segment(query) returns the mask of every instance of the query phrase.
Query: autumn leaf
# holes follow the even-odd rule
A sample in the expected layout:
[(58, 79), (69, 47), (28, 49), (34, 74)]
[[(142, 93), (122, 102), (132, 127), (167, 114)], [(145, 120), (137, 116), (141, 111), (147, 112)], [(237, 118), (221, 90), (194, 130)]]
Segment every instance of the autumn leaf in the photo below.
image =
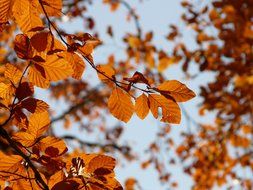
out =
[(0, 24), (5, 23), (7, 22), (10, 16), (11, 10), (10, 12), (13, 2), (13, 0), (0, 0), (0, 14), (1, 12), (0, 17)]
[(21, 165), (22, 157), (18, 155), (5, 155), (4, 153), (0, 152), (0, 167), (1, 169), (0, 174), (1, 172), (1, 171), (5, 171), (15, 173)]
[[(35, 65), (31, 65), (33, 66), (30, 66), (28, 74), (29, 81), (35, 85), (42, 88), (48, 88), (50, 84), (50, 81), (42, 76), (41, 72), (37, 69), (36, 70)], [(42, 73), (44, 71), (43, 68), (41, 69)]]
[(137, 115), (140, 119), (143, 119), (148, 115), (149, 111), (148, 99), (146, 95), (143, 92), (143, 94), (139, 96), (136, 100), (135, 105), (135, 111)]
[(30, 41), (27, 35), (21, 34), (17, 34), (19, 35), (16, 35), (14, 43), (15, 45), (14, 44), (14, 49), (18, 57), (22, 59), (28, 59), (32, 57), (32, 50), (30, 45)]
[(52, 157), (56, 157), (61, 155), (66, 152), (67, 152), (68, 149), (67, 148), (65, 142), (61, 139), (54, 137), (46, 136), (48, 137), (43, 138), (39, 143), (40, 150), (45, 152), (48, 155)]
[(19, 100), (22, 100), (28, 97), (33, 95), (34, 91), (34, 87), (31, 83), (27, 82), (22, 82), (18, 87), (16, 90), (16, 95)]
[(174, 80), (169, 80), (171, 81), (166, 81), (158, 86), (159, 91), (163, 94), (166, 95), (168, 95), (174, 98), (176, 102), (184, 102), (189, 100), (196, 96), (194, 92), (188, 88), (187, 87), (187, 86), (178, 81)]
[(14, 91), (13, 86), (12, 88), (11, 84), (6, 84), (2, 82), (0, 84), (0, 98), (7, 99), (8, 99), (13, 95)]
[(43, 88), (47, 88), (49, 86), (49, 82), (52, 81), (56, 81), (64, 79), (72, 75), (73, 71), (71, 65), (64, 59), (63, 58), (56, 55), (48, 55), (45, 62), (37, 62), (33, 64), (29, 70), (29, 74), (28, 74), (30, 82), (34, 83), (35, 85)]
[(48, 129), (50, 122), (49, 116), (48, 112), (44, 112), (42, 113), (38, 113), (32, 114), (29, 118), (29, 123), (28, 127), (26, 131), (20, 131), (18, 132), (13, 135), (13, 139), (14, 139), (19, 142), (24, 146), (28, 147), (33, 145), (35, 142), (37, 138), (41, 137), (42, 134)]
[(127, 122), (129, 121), (132, 116), (134, 112), (134, 106), (131, 100), (131, 99), (130, 95), (126, 94), (123, 90), (119, 88), (115, 88), (112, 92), (111, 96), (109, 98), (108, 103), (108, 107), (113, 116), (122, 121)]
[(161, 121), (175, 124), (179, 124), (181, 120), (181, 116), (180, 109), (177, 103), (170, 99), (168, 99), (161, 95), (155, 94), (150, 94), (148, 98), (149, 100), (150, 105), (150, 109), (154, 117), (157, 118), (158, 116), (158, 108), (161, 108), (162, 110), (162, 117)]
[(49, 107), (50, 106), (46, 103), (44, 101), (33, 98), (28, 98), (24, 100), (21, 103), (22, 108), (24, 108), (30, 112), (33, 113), (41, 113), (47, 111), (47, 110)]
[(48, 32), (39, 32), (35, 34), (31, 37), (30, 41), (32, 46), (37, 52), (41, 52), (46, 50), (48, 44), (48, 40), (49, 34)]
[[(41, 73), (43, 77), (51, 81), (56, 81), (64, 79), (72, 75), (73, 71), (70, 64), (64, 59), (63, 58), (56, 55), (48, 55), (45, 62), (38, 62), (35, 64), (35, 68), (38, 69)], [(44, 72), (36, 67), (36, 65), (37, 65), (41, 66), (44, 70)]]
[(4, 75), (5, 77), (12, 81), (12, 83), (16, 84), (19, 83), (20, 79), (21, 79), (22, 73), (18, 68), (11, 64), (7, 63), (5, 66), (5, 70)]
[(36, 113), (31, 115), (29, 118), (29, 124), (28, 128), (26, 132), (30, 133), (31, 134), (35, 137), (37, 138), (41, 136), (48, 128), (50, 124), (50, 120), (49, 115), (47, 111), (45, 111), (41, 113)]
[[(46, 12), (48, 16), (61, 16), (62, 14), (62, 0), (57, 0), (51, 1), (53, 0), (41, 0), (41, 2), (43, 6), (44, 7)], [(42, 13), (44, 13), (42, 9), (42, 7), (40, 11)]]
[(109, 79), (113, 80), (115, 77), (115, 70), (109, 65), (99, 65), (96, 67), (99, 72), (97, 73), (99, 78), (101, 81), (106, 83), (107, 82), (111, 80)]
[(82, 78), (81, 77), (84, 71), (85, 67), (84, 61), (83, 60), (78, 54), (71, 52), (64, 52), (65, 56), (65, 58), (72, 67), (73, 71), (72, 77), (78, 80)]
[(19, 26), (23, 33), (24, 32), (25, 33), (32, 29), (36, 27), (43, 26), (42, 22), (39, 15), (39, 11), (38, 11), (40, 6), (39, 2), (35, 0), (15, 0), (12, 9), (12, 13), (15, 21)]
[(94, 173), (98, 175), (99, 175), (100, 170), (102, 172), (106, 170), (107, 174), (108, 172), (111, 173), (115, 167), (116, 163), (115, 159), (111, 157), (103, 155), (97, 155), (97, 156), (90, 160), (87, 167), (86, 168), (86, 172), (90, 173)]

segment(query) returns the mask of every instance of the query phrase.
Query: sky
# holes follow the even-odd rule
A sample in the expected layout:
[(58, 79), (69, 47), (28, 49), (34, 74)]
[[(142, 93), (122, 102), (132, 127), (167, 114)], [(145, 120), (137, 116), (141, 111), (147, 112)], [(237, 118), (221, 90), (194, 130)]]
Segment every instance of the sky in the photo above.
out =
[[(183, 40), (190, 48), (194, 48), (194, 35), (189, 28), (185, 27), (180, 18), (182, 11), (179, 0), (145, 0), (141, 3), (137, 0), (128, 0), (129, 4), (136, 9), (136, 11), (140, 17), (140, 22), (141, 26), (145, 32), (152, 30), (156, 34), (154, 40), (156, 44), (169, 52), (171, 45), (164, 39), (169, 30), (169, 24), (175, 24), (180, 26), (184, 34)], [(112, 41), (107, 35), (101, 35), (101, 39), (105, 41), (105, 46), (97, 49), (94, 53), (94, 57), (95, 63), (102, 63), (106, 62), (107, 56), (114, 51), (117, 59), (124, 58), (124, 52), (114, 44), (122, 45), (121, 37), (124, 33), (136, 31), (134, 22), (127, 22), (126, 19), (127, 12), (125, 8), (120, 8), (116, 13), (110, 13), (109, 8), (101, 4), (102, 0), (94, 0), (94, 5), (90, 7), (88, 14), (96, 18), (96, 29), (99, 31), (105, 31), (107, 25), (112, 25), (114, 30), (116, 40)], [(148, 147), (150, 142), (154, 140), (155, 136), (162, 124), (150, 115), (145, 120), (141, 120), (134, 116), (129, 123), (125, 124), (125, 131), (121, 139), (122, 143), (130, 139), (130, 144), (136, 152), (144, 152)], [(141, 183), (142, 190), (167, 190), (167, 187), (159, 184), (157, 173), (151, 168), (142, 171), (138, 164), (130, 163), (120, 163), (116, 170), (116, 176), (122, 183), (127, 178), (132, 176), (138, 179)], [(168, 79), (175, 79), (184, 83), (198, 95), (199, 91), (199, 86), (205, 84), (213, 79), (214, 75), (210, 73), (209, 74), (201, 75), (193, 80), (186, 81), (179, 65), (174, 65), (166, 70), (165, 75)], [(183, 104), (184, 108), (197, 122), (208, 121), (211, 123), (214, 119), (210, 115), (206, 118), (198, 116), (198, 109), (197, 105), (201, 102), (201, 98), (197, 96), (196, 98)], [(179, 164), (169, 168), (173, 174), (173, 179), (179, 183), (178, 189), (190, 189), (192, 182), (190, 178), (183, 174), (181, 165)], [(173, 125), (171, 135), (176, 143), (180, 143), (180, 132), (187, 131), (186, 123), (186, 119), (184, 116), (180, 125)], [(82, 30), (83, 20), (77, 20), (60, 24), (60, 26), (70, 32)], [(90, 77), (96, 75), (95, 72), (88, 68), (83, 76), (84, 80), (90, 80)], [(66, 132), (76, 135), (81, 139), (85, 137), (80, 133), (76, 127)], [(58, 103), (53, 102), (53, 109), (60, 106), (63, 111), (67, 106), (61, 101)], [(112, 117), (108, 116), (110, 122), (118, 122)], [(38, 89), (37, 94), (46, 94), (46, 92)], [(57, 130), (59, 134), (65, 134), (66, 130)], [(191, 72), (197, 72), (197, 68), (191, 67)], [(176, 155), (163, 155), (167, 158), (177, 156)], [(140, 155), (145, 157), (145, 153)], [(95, 78), (94, 83), (98, 82)], [(122, 169), (121, 165), (125, 165)]]

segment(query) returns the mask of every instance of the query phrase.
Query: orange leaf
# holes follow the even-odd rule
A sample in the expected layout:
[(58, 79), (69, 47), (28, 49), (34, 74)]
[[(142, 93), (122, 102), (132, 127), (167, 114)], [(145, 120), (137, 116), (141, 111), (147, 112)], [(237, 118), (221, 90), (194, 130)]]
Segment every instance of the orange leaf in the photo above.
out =
[(64, 173), (61, 171), (59, 171), (57, 172), (51, 176), (50, 177), (48, 181), (48, 185), (50, 189), (57, 183), (63, 180), (64, 178)]
[(38, 9), (40, 6), (39, 2), (34, 0), (15, 0), (12, 9), (13, 16), (15, 21), (19, 26), (21, 30), (21, 31), (25, 33), (34, 28), (37, 27), (43, 26), (43, 24), (39, 16), (39, 12)]
[(0, 23), (6, 23), (8, 21), (11, 11), (10, 11), (12, 6), (13, 0), (0, 0), (0, 6), (1, 4), (0, 9)]
[(187, 86), (183, 84), (178, 81), (174, 80), (169, 80), (171, 81), (166, 81), (160, 85), (159, 84), (158, 88), (162, 94), (171, 96), (172, 97), (178, 102), (184, 102), (189, 100), (196, 96), (195, 93), (188, 88), (187, 87)]
[(14, 65), (8, 63), (5, 65), (5, 69), (4, 76), (10, 80), (15, 84), (19, 83), (20, 79), (21, 79), (22, 73), (19, 69), (14, 66)]
[(41, 136), (48, 128), (50, 124), (50, 120), (49, 115), (47, 111), (44, 111), (46, 112), (32, 114), (29, 119), (29, 124), (28, 128), (26, 132), (30, 133), (31, 134), (37, 138)]
[(35, 143), (37, 138), (41, 137), (42, 134), (48, 129), (50, 122), (48, 112), (42, 112), (44, 113), (36, 114), (32, 114), (29, 119), (29, 125), (27, 130), (25, 131), (27, 132), (18, 132), (13, 135), (13, 138), (24, 146), (28, 147), (34, 144)]
[(113, 158), (108, 156), (102, 155), (97, 155), (97, 156), (90, 160), (87, 167), (86, 168), (86, 172), (90, 173), (94, 173), (98, 175), (99, 173), (99, 169), (103, 170), (101, 169), (107, 170), (107, 172), (112, 173), (114, 168), (115, 168), (116, 162), (117, 161)]
[(148, 100), (147, 96), (143, 93), (143, 94), (139, 96), (136, 100), (135, 105), (135, 111), (137, 115), (140, 119), (143, 119), (148, 115), (149, 111)]
[(114, 79), (115, 75), (115, 71), (111, 66), (107, 65), (99, 65), (95, 68), (99, 69), (97, 70), (101, 72), (100, 74), (98, 71), (98, 76), (101, 81), (104, 82), (108, 82), (111, 80), (109, 79)]
[(0, 85), (0, 98), (7, 99), (8, 99), (13, 95), (14, 91), (13, 86), (12, 88), (11, 84), (6, 84), (1, 82)]
[(31, 37), (30, 41), (32, 46), (37, 50), (35, 51), (41, 52), (46, 50), (48, 43), (48, 39), (49, 33), (47, 32), (40, 32), (38, 33), (37, 33)]
[[(61, 16), (62, 12), (61, 13), (62, 5), (62, 0), (42, 0), (41, 2), (45, 9), (47, 14), (49, 15), (47, 16)], [(41, 14), (42, 13), (44, 14), (43, 10), (41, 10)]]
[(28, 98), (26, 99), (21, 102), (22, 108), (24, 108), (30, 112), (33, 113), (39, 113), (47, 111), (47, 110), (49, 107), (50, 106), (46, 103), (44, 101), (33, 98)]
[(28, 97), (33, 95), (34, 91), (34, 86), (30, 83), (26, 82), (22, 82), (18, 87), (16, 90), (16, 95), (19, 100), (22, 100)]
[(113, 116), (114, 116), (118, 119), (125, 122), (128, 122), (132, 116), (134, 111), (134, 106), (131, 100), (131, 99), (130, 95), (125, 93), (123, 90), (119, 88), (115, 88), (112, 92), (111, 96), (109, 98), (108, 103), (108, 107)]
[(55, 157), (60, 155), (66, 152), (67, 150), (66, 143), (65, 145), (64, 141), (55, 137), (51, 137), (49, 136), (44, 138), (39, 142), (39, 146), (41, 150), (42, 151), (43, 151), (47, 154), (52, 157)]
[[(45, 62), (37, 62), (35, 65), (35, 68), (41, 73), (44, 78), (50, 81), (56, 81), (64, 79), (72, 75), (73, 71), (70, 64), (64, 59), (63, 58), (56, 55), (48, 55)], [(36, 67), (36, 64), (38, 67), (38, 65), (44, 69), (44, 71), (40, 68)]]
[(4, 154), (1, 152), (0, 153), (0, 167), (2, 171), (5, 171), (15, 173), (21, 165), (22, 159), (22, 157), (17, 155), (13, 155), (9, 156)]
[(84, 61), (83, 60), (80, 56), (75, 53), (69, 52), (63, 52), (65, 53), (65, 57), (66, 59), (72, 67), (73, 71), (73, 73), (72, 77), (78, 80), (82, 78), (81, 77), (84, 71), (85, 67)]
[(19, 34), (17, 35), (16, 35), (14, 43), (15, 44), (14, 49), (18, 57), (22, 59), (28, 59), (32, 57), (32, 52), (29, 39), (27, 35)]
[(22, 131), (20, 132), (16, 132), (18, 133), (13, 134), (12, 138), (14, 139), (23, 145), (23, 146), (28, 147), (32, 146), (35, 142), (36, 139), (35, 136), (26, 132), (22, 132)]
[(30, 66), (28, 74), (29, 81), (35, 85), (42, 88), (48, 88), (50, 84), (49, 80), (43, 77), (41, 73), (38, 69), (37, 70), (33, 64), (32, 66)]
[(158, 116), (158, 108), (161, 108), (162, 110), (162, 117), (161, 121), (170, 123), (179, 124), (181, 120), (181, 114), (180, 109), (177, 103), (170, 99), (168, 99), (161, 95), (155, 94), (150, 94), (148, 98), (150, 103), (150, 109), (155, 118), (159, 117)]

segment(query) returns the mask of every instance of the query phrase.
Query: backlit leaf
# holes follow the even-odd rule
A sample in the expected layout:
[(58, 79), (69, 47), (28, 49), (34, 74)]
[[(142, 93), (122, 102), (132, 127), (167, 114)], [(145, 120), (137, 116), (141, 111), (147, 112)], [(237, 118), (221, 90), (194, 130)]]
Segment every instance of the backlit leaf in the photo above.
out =
[(14, 65), (7, 63), (5, 66), (5, 70), (4, 74), (6, 78), (7, 78), (13, 82), (15, 84), (19, 83), (20, 79), (21, 79), (22, 73), (19, 69), (14, 66)]
[(15, 0), (13, 5), (12, 10), (15, 21), (19, 26), (22, 31), (23, 32), (25, 33), (32, 29), (36, 27), (43, 26), (42, 23), (42, 22), (39, 16), (39, 12), (38, 10), (39, 6), (40, 6), (38, 1), (36, 0)]
[(70, 52), (66, 52), (65, 54), (65, 58), (72, 67), (73, 71), (72, 77), (78, 80), (82, 78), (81, 77), (84, 71), (85, 67), (85, 65), (83, 60), (80, 56), (75, 53)]
[(178, 102), (184, 102), (189, 100), (196, 96), (194, 92), (188, 88), (187, 87), (187, 86), (183, 84), (178, 81), (174, 80), (169, 80), (171, 81), (166, 81), (160, 85), (159, 84), (158, 88), (162, 93), (166, 95), (166, 94), (172, 97)]
[[(50, 81), (56, 81), (64, 79), (72, 75), (73, 73), (73, 71), (71, 65), (64, 59), (63, 58), (56, 55), (50, 55), (46, 57), (46, 62), (38, 62), (35, 64), (35, 68), (39, 71), (44, 78)], [(41, 68), (39, 68), (38, 65), (41, 67), (43, 68)], [(43, 71), (42, 69), (43, 69), (45, 70)]]
[(46, 103), (44, 101), (33, 98), (28, 98), (26, 99), (21, 102), (22, 108), (24, 108), (30, 112), (33, 113), (39, 113), (47, 111), (47, 110), (49, 107), (50, 106)]
[(107, 156), (103, 155), (99, 155), (90, 160), (87, 167), (86, 166), (86, 171), (89, 173), (93, 173), (97, 171), (95, 170), (102, 169), (100, 168), (106, 169), (112, 172), (113, 172), (113, 168), (114, 169), (116, 164), (116, 160), (114, 158)]
[(180, 109), (177, 103), (170, 99), (168, 99), (161, 95), (155, 94), (150, 94), (148, 98), (150, 103), (150, 109), (155, 118), (159, 117), (158, 116), (158, 108), (161, 108), (162, 110), (162, 117), (161, 121), (175, 124), (179, 124), (181, 120), (181, 114)]
[(11, 97), (13, 95), (14, 91), (13, 86), (12, 88), (11, 84), (6, 84), (1, 82), (0, 85), (0, 98), (7, 99)]
[(108, 107), (113, 116), (122, 121), (127, 122), (129, 121), (132, 116), (134, 112), (134, 106), (131, 100), (131, 99), (130, 95), (126, 94), (123, 90), (119, 88), (115, 88), (112, 92), (111, 96), (109, 98), (108, 103)]
[(135, 111), (137, 115), (140, 119), (143, 119), (148, 115), (149, 111), (148, 99), (146, 95), (143, 92), (143, 94), (139, 96), (136, 100), (135, 105)]
[(0, 6), (1, 4), (0, 9), (0, 23), (4, 23), (8, 21), (9, 17), (11, 12), (10, 12), (13, 2), (13, 0), (0, 0)]

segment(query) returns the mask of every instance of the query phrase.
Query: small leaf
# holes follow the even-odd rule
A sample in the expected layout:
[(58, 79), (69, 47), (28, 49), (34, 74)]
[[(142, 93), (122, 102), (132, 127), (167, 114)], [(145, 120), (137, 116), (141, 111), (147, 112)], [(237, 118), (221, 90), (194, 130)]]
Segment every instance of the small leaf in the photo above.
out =
[(26, 82), (22, 82), (18, 87), (16, 91), (16, 95), (19, 100), (22, 100), (28, 97), (33, 95), (34, 91), (34, 86), (30, 83)]
[(90, 160), (86, 169), (86, 172), (90, 173), (94, 173), (95, 172), (99, 169), (106, 169), (110, 171), (111, 171), (112, 174), (114, 167), (115, 169), (116, 161), (114, 158), (108, 156), (102, 155), (97, 155), (97, 156)]
[(69, 52), (65, 52), (65, 58), (72, 67), (73, 71), (72, 77), (78, 80), (81, 79), (83, 73), (85, 68), (85, 65), (83, 60), (80, 56), (75, 53)]
[(143, 119), (148, 115), (149, 111), (148, 99), (146, 95), (143, 92), (143, 94), (139, 96), (136, 100), (135, 105), (135, 111), (137, 115), (140, 119)]
[(8, 99), (13, 95), (14, 91), (13, 86), (12, 88), (11, 84), (6, 84), (1, 82), (0, 85), (0, 98), (7, 99)]
[(39, 32), (32, 36), (30, 40), (31, 44), (36, 51), (41, 52), (46, 50), (48, 42), (48, 37), (49, 33), (47, 32)]
[(22, 76), (22, 72), (17, 68), (13, 65), (8, 63), (5, 65), (5, 69), (4, 76), (10, 80), (15, 84), (19, 83), (20, 80)]
[(98, 76), (101, 81), (104, 82), (108, 82), (111, 80), (109, 79), (114, 79), (115, 77), (115, 70), (109, 65), (98, 65), (97, 68), (97, 70), (101, 72), (100, 74), (98, 71)]
[(181, 114), (180, 109), (177, 103), (170, 99), (168, 99), (165, 97), (161, 95), (155, 94), (150, 94), (148, 98), (150, 103), (150, 109), (155, 118), (159, 117), (158, 116), (158, 108), (162, 108), (162, 117), (161, 121), (175, 124), (179, 124), (181, 120)]
[(195, 93), (188, 88), (187, 87), (187, 86), (183, 84), (178, 81), (174, 80), (169, 80), (171, 81), (166, 81), (160, 85), (158, 86), (159, 92), (165, 95), (168, 95), (174, 98), (176, 102), (184, 102), (189, 100), (196, 96)]
[(130, 95), (126, 94), (123, 90), (119, 88), (115, 88), (112, 92), (111, 96), (109, 98), (108, 103), (108, 107), (113, 116), (114, 116), (118, 119), (125, 122), (128, 122), (132, 116), (134, 111), (134, 106), (131, 100), (131, 99)]
[(14, 49), (18, 57), (22, 59), (27, 59), (31, 58), (32, 54), (32, 50), (31, 48), (29, 39), (27, 35), (21, 34), (17, 34), (19, 35), (16, 35), (14, 43), (15, 44)]
[(24, 108), (30, 112), (33, 113), (39, 113), (47, 111), (49, 107), (50, 106), (46, 103), (44, 101), (33, 98), (28, 98), (26, 99), (21, 102), (22, 108)]

